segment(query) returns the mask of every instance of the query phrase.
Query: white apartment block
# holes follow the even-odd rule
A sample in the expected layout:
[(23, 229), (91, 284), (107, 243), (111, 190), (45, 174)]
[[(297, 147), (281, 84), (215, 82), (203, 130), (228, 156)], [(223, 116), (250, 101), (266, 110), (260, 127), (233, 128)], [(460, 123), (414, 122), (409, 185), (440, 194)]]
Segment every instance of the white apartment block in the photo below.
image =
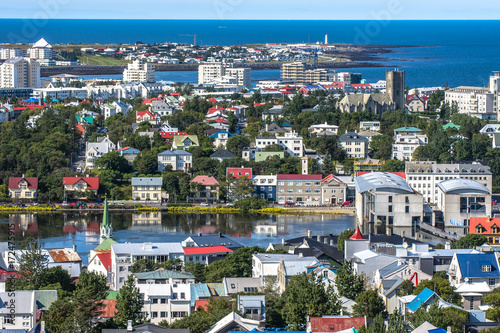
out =
[(392, 154), (391, 158), (401, 160), (408, 161), (412, 159), (412, 155), (416, 148), (420, 146), (424, 145), (428, 143), (428, 137), (424, 134), (413, 134), (409, 135), (403, 134), (396, 135), (394, 144), (392, 146)]
[(39, 88), (41, 84), (40, 81), (40, 66), (36, 60), (28, 58), (19, 57), (10, 59), (3, 63), (0, 67), (0, 88)]
[(236, 78), (237, 82), (236, 83), (237, 85), (245, 87), (249, 89), (252, 87), (251, 82), (251, 69), (249, 68), (226, 68), (225, 71), (225, 75), (231, 77)]
[(152, 324), (158, 324), (165, 319), (170, 324), (191, 314), (191, 284), (137, 284), (140, 293), (144, 296), (144, 303), (142, 311), (151, 321)]
[(171, 171), (180, 171), (187, 172), (191, 168), (193, 159), (192, 154), (187, 151), (183, 150), (167, 150), (162, 152), (157, 155), (158, 163), (158, 170), (161, 172), (165, 171), (166, 168), (169, 164), (172, 168)]
[(2, 48), (4, 49), (0, 49), (0, 60), (7, 60), (13, 58), (23, 57), (24, 55), (24, 53), (22, 49), (18, 48)]
[(207, 64), (199, 65), (198, 70), (198, 84), (206, 84), (224, 75), (224, 68), (222, 64), (220, 63), (209, 63)]
[(36, 98), (43, 98), (63, 100), (69, 98), (73, 97), (79, 99), (86, 99), (88, 94), (88, 89), (84, 88), (59, 87), (61, 88), (39, 88), (33, 90), (33, 96)]
[(127, 65), (129, 66), (124, 70), (123, 75), (123, 82), (142, 82), (155, 83), (155, 66), (151, 64), (143, 63), (138, 59)]
[(128, 276), (130, 273), (130, 266), (138, 260), (143, 259), (148, 259), (153, 260), (156, 262), (163, 262), (172, 259), (178, 259), (184, 260), (184, 251), (180, 243), (153, 243), (148, 242), (144, 243), (136, 243), (112, 244), (111, 249), (111, 257), (112, 279), (111, 290), (118, 290), (122, 287)]
[[(248, 88), (251, 88), (251, 68), (240, 68), (226, 67), (220, 63), (206, 63), (208, 64), (199, 65), (198, 72), (198, 84), (202, 85), (213, 84), (234, 84)], [(232, 77), (234, 81), (231, 80)]]
[(338, 141), (343, 150), (345, 151), (348, 158), (365, 158), (368, 156), (369, 144), (369, 139), (354, 132), (347, 132), (339, 137)]
[(433, 204), (437, 204), (438, 200), (438, 184), (445, 180), (460, 178), (475, 180), (487, 188), (491, 193), (492, 189), (492, 174), (489, 167), (476, 162), (469, 164), (459, 163), (461, 164), (439, 164), (433, 161), (408, 161), (406, 164), (406, 179), (409, 185), (413, 190), (422, 194), (425, 202)]
[(302, 157), (304, 154), (303, 142), (303, 138), (299, 136), (296, 132), (292, 131), (284, 134), (284, 136), (277, 136), (278, 144), (280, 144), (290, 156), (295, 157)]
[(39, 41), (32, 45), (32, 47), (27, 51), (29, 58), (36, 59), (52, 59), (54, 58), (54, 54), (52, 46), (43, 38), (42, 37)]
[(500, 72), (494, 72), (494, 75), (490, 77), (489, 88), (479, 87), (473, 87), (461, 86), (445, 92), (445, 103), (449, 103), (451, 107), (454, 103), (458, 108), (459, 113), (462, 113), (483, 119), (498, 119), (499, 105), (500, 81)]
[(360, 132), (361, 131), (365, 130), (376, 131), (380, 131), (380, 122), (378, 121), (361, 121), (359, 125)]

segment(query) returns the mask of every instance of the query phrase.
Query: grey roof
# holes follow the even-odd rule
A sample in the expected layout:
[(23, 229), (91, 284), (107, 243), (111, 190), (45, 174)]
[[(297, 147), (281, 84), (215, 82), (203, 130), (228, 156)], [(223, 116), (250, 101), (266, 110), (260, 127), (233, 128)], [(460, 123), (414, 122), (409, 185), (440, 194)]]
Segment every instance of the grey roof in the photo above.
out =
[(405, 264), (407, 263), (401, 264), (400, 265), (398, 260), (395, 260), (395, 261), (391, 263), (380, 269), (379, 268), (379, 273), (381, 277), (384, 277), (396, 272), (407, 265)]
[[(189, 333), (189, 328), (187, 329), (173, 329), (167, 328), (149, 323), (145, 323), (147, 324), (143, 324), (136, 326), (134, 326), (132, 332), (157, 333)], [(100, 332), (105, 333), (124, 333), (131, 332), (126, 329), (104, 329)]]
[(340, 136), (338, 140), (341, 142), (368, 142), (368, 138), (360, 135), (354, 132), (346, 132), (346, 133), (341, 136)]
[(193, 155), (189, 152), (184, 150), (166, 150), (158, 154), (158, 156), (166, 156), (183, 155), (187, 155), (191, 156)]
[(195, 279), (194, 275), (190, 273), (182, 273), (177, 271), (160, 269), (155, 271), (145, 272), (134, 273), (135, 277), (140, 280), (147, 279), (168, 279), (172, 278), (177, 279)]
[[(225, 284), (228, 294), (231, 293), (236, 293), (245, 291), (244, 287), (245, 288), (251, 287), (260, 288), (263, 286), (261, 278), (245, 277), (239, 277), (235, 278), (225, 278), (223, 279), (223, 283)], [(234, 285), (234, 288), (231, 286)]]
[(161, 186), (162, 184), (162, 177), (133, 177), (132, 180), (132, 186), (137, 186), (141, 185), (150, 186)]
[(197, 245), (201, 247), (212, 246), (225, 246), (230, 249), (238, 248), (243, 247), (241, 244), (224, 235), (193, 235), (188, 237), (192, 239)]
[(228, 150), (219, 150), (217, 151), (211, 155), (210, 154), (210, 158), (219, 158), (228, 159), (232, 158), (237, 157), (236, 155)]
[(298, 275), (302, 273), (307, 272), (307, 267), (318, 261), (315, 257), (304, 257), (299, 259), (306, 259), (304, 260), (289, 260), (291, 261), (285, 260), (283, 262), (283, 264), (285, 276), (293, 276)]
[(290, 261), (288, 260), (297, 261), (308, 261), (309, 263), (312, 261), (316, 261), (316, 257), (301, 257), (297, 254), (278, 254), (262, 253), (254, 254), (254, 256), (258, 258), (261, 262), (280, 262), (281, 260)]
[(406, 163), (406, 173), (440, 173), (463, 174), (472, 174), (491, 175), (490, 167), (486, 165), (482, 165), (481, 163), (460, 163), (438, 164), (433, 162), (421, 161), (411, 161)]
[(388, 280), (383, 280), (383, 284), (385, 292), (384, 293), (385, 296), (389, 295), (391, 293), (401, 285), (405, 280), (400, 277), (397, 276), (392, 279)]
[(456, 178), (452, 179), (448, 179), (437, 184), (444, 193), (453, 194), (467, 193), (471, 193), (490, 194), (490, 192), (488, 189), (478, 182), (470, 179), (460, 178)]
[(358, 193), (362, 193), (371, 190), (386, 192), (402, 193), (406, 193), (410, 194), (414, 192), (413, 191), (402, 177), (391, 173), (379, 172), (374, 172), (365, 174), (354, 179), (356, 187)]
[(112, 249), (115, 254), (122, 254), (145, 255), (151, 255), (156, 254), (163, 255), (161, 254), (179, 253), (184, 254), (184, 251), (180, 243), (125, 243), (121, 244), (117, 243), (112, 245)]
[[(0, 253), (3, 253), (4, 251), (8, 251), (9, 248), (8, 243), (9, 242), (0, 242)], [(7, 270), (7, 266), (3, 259), (3, 256), (0, 255), (0, 269)]]
[(37, 315), (32, 311), (36, 311), (36, 307), (34, 307), (35, 299), (34, 295), (34, 291), (16, 291), (14, 296), (7, 292), (0, 292), (0, 314), (6, 314), (10, 313), (10, 309), (5, 306), (5, 303), (10, 303), (13, 299), (16, 305), (15, 309), (16, 314), (30, 314)]

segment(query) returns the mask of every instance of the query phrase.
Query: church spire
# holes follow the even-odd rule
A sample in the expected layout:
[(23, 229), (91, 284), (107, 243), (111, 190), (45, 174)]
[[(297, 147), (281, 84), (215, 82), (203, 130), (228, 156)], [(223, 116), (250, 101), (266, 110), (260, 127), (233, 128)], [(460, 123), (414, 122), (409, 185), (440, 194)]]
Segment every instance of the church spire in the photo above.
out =
[(100, 228), (100, 243), (101, 243), (105, 240), (112, 237), (111, 232), (112, 234), (112, 226), (110, 221), (109, 212), (108, 208), (107, 197), (105, 197), (104, 208), (103, 217)]

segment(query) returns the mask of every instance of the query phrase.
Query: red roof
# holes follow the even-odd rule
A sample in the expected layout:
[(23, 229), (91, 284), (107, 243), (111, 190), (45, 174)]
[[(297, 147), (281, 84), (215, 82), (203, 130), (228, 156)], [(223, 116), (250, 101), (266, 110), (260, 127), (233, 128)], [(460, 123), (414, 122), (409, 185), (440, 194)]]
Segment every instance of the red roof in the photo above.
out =
[(111, 252), (106, 252), (108, 253), (98, 253), (97, 256), (101, 262), (104, 267), (105, 267), (107, 271), (111, 271), (112, 264), (111, 257)]
[(102, 308), (101, 317), (106, 318), (113, 318), (115, 315), (117, 311), (116, 306), (116, 301), (118, 300), (112, 299), (105, 299), (101, 301), (103, 302), (104, 307)]
[(212, 114), (217, 112), (218, 111), (224, 112), (222, 111), (226, 110), (224, 108), (219, 106), (216, 106), (208, 109), (208, 113), (206, 114)]
[(226, 175), (231, 175), (235, 178), (239, 178), (243, 176), (245, 176), (249, 178), (250, 180), (252, 177), (252, 168), (227, 168), (226, 171)]
[(199, 308), (204, 309), (202, 310), (207, 311), (207, 307), (209, 303), (209, 300), (196, 300), (195, 303), (195, 311), (198, 311)]
[(188, 134), (184, 132), (166, 132), (160, 131), (158, 132), (163, 139), (169, 139), (173, 138), (174, 135), (181, 136), (187, 136)]
[[(500, 235), (500, 218), (478, 217), (471, 217), (470, 220), (469, 234), (473, 234), (494, 235)], [(493, 233), (492, 226), (496, 225), (497, 229), (497, 233)], [(483, 227), (482, 228), (481, 232), (478, 233), (476, 229), (479, 226)]]
[(331, 181), (329, 180), (335, 179), (340, 182), (341, 182), (335, 175), (331, 174), (322, 179), (323, 184), (325, 182)]
[(82, 180), (87, 183), (87, 189), (92, 190), (97, 190), (99, 187), (99, 177), (63, 177), (63, 185), (73, 185), (77, 183), (78, 181)]
[(322, 176), (319, 174), (308, 175), (296, 174), (278, 174), (277, 177), (278, 180), (317, 180), (321, 181), (322, 180)]
[(178, 96), (181, 94), (179, 93), (173, 92), (168, 95), (172, 96)]
[(206, 176), (198, 175), (200, 176), (196, 176), (191, 182), (192, 183), (198, 183), (204, 185), (210, 185), (208, 186), (215, 185), (219, 185), (219, 184), (215, 178), (211, 176)]
[(358, 329), (365, 324), (365, 317), (310, 317), (309, 319), (311, 326), (311, 332), (337, 332), (354, 328)]
[(261, 106), (265, 105), (265, 103), (254, 103), (254, 106)]
[(149, 111), (147, 110), (145, 111), (137, 111), (137, 119), (144, 117), (146, 115), (148, 115), (152, 118), (156, 118), (158, 117)]
[(19, 188), (18, 184), (19, 184), (23, 178), (28, 184), (28, 189), (37, 189), (38, 187), (38, 177), (10, 177), (9, 180), (9, 189), (14, 189)]
[(192, 247), (184, 248), (184, 254), (187, 255), (199, 255), (203, 254), (224, 253), (228, 253), (233, 252), (233, 251), (224, 246), (211, 246), (207, 247)]
[[(402, 172), (390, 172), (393, 174), (401, 177), (406, 180), (406, 173)], [(356, 176), (361, 176), (365, 174), (369, 173), (371, 172), (363, 171), (365, 172), (360, 171), (358, 172), (356, 172)]]
[(80, 124), (76, 124), (75, 128), (83, 134), (81, 135), (85, 135), (85, 128)]
[(366, 238), (362, 235), (362, 234), (359, 228), (359, 226), (357, 226), (356, 229), (355, 233), (350, 237), (350, 239), (355, 240), (362, 240)]

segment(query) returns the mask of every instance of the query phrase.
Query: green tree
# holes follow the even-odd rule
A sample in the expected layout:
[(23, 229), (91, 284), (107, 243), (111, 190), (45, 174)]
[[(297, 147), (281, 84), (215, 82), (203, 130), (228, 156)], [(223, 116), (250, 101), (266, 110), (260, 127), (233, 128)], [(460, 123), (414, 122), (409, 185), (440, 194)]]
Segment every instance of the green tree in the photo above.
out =
[(353, 235), (355, 231), (352, 229), (350, 228), (341, 232), (337, 239), (337, 249), (345, 254), (345, 240), (347, 240)]
[(381, 171), (384, 172), (404, 172), (405, 170), (405, 163), (406, 162), (393, 159), (391, 160), (387, 160), (381, 168)]
[(58, 299), (52, 303), (47, 313), (41, 319), (45, 321), (47, 330), (49, 332), (74, 332), (73, 330), (74, 324), (73, 317), (75, 313), (75, 305), (70, 298), (61, 298), (63, 299)]
[(337, 290), (340, 296), (346, 297), (352, 300), (355, 300), (359, 294), (365, 290), (363, 278), (357, 275), (353, 268), (351, 261), (345, 260), (341, 269), (337, 271), (337, 276), (335, 282)]
[(323, 137), (318, 137), (311, 140), (311, 148), (316, 149), (319, 154), (324, 154), (328, 156), (331, 160), (342, 161), (345, 157), (345, 153), (339, 145), (337, 136), (321, 136)]
[(332, 286), (325, 288), (321, 278), (314, 275), (307, 275), (304, 273), (291, 278), (282, 296), (283, 308), (282, 313), (285, 321), (291, 330), (300, 330), (305, 328), (307, 316), (312, 316), (335, 315), (340, 313), (341, 305), (336, 294), (334, 292)]
[(253, 183), (252, 180), (245, 176), (244, 176), (237, 178), (234, 184), (234, 188), (233, 191), (237, 198), (245, 198), (251, 196), (254, 191)]
[(103, 155), (98, 158), (95, 162), (95, 164), (98, 168), (117, 171), (121, 173), (125, 173), (130, 172), (131, 168), (127, 160), (117, 152), (113, 151)]
[(224, 277), (249, 277), (252, 273), (252, 254), (265, 252), (264, 248), (254, 247), (246, 247), (240, 248), (233, 252), (227, 255), (225, 259), (214, 262), (207, 266), (205, 277), (207, 282), (221, 282)]
[(385, 305), (383, 300), (378, 294), (377, 290), (368, 290), (360, 293), (355, 299), (356, 303), (353, 307), (353, 316), (365, 316), (368, 318), (375, 318), (376, 314), (385, 313)]
[(152, 153), (153, 152), (149, 152), (141, 155), (137, 156), (133, 162), (133, 166), (136, 171), (140, 174), (145, 175), (156, 174), (157, 172), (157, 167), (158, 163), (157, 160), (157, 156)]
[(33, 289), (38, 289), (40, 286), (41, 278), (48, 267), (48, 258), (42, 252), (40, 244), (32, 238), (28, 238), (21, 243), (20, 250), (21, 254), (19, 258), (19, 275), (23, 278), (18, 280), (23, 285)]
[(135, 326), (143, 323), (145, 319), (141, 314), (142, 309), (144, 302), (143, 298), (142, 298), (138, 288), (135, 285), (134, 278), (132, 274), (128, 276), (127, 280), (122, 287), (117, 297), (116, 306), (117, 311), (113, 319), (119, 328), (126, 328), (128, 320), (132, 320), (132, 325)]
[(469, 234), (468, 234), (463, 237), (462, 237), (457, 241), (453, 243), (452, 244), (452, 248), (455, 249), (472, 249), (482, 245), (488, 242), (487, 237), (483, 235)]
[(455, 304), (460, 305), (460, 301), (461, 299), (460, 295), (456, 293), (454, 287), (451, 286), (449, 280), (445, 275), (445, 277), (435, 274), (431, 280), (426, 280), (420, 281), (414, 291), (415, 294), (419, 294), (425, 287), (435, 292), (444, 300), (451, 303)]
[(500, 288), (495, 288), (492, 292), (487, 295), (482, 297), (482, 299), (485, 303), (490, 305), (490, 307), (487, 311), (486, 314), (488, 319), (492, 320), (497, 322), (500, 321)]
[(278, 144), (270, 144), (272, 145), (268, 145), (264, 148), (264, 152), (279, 152), (284, 151), (284, 147)]
[(392, 145), (394, 140), (391, 135), (377, 135), (371, 138), (370, 147), (373, 151), (374, 155), (372, 156), (377, 159), (383, 159), (387, 160), (391, 159), (392, 151)]
[(96, 323), (96, 318), (100, 316), (103, 308), (103, 301), (107, 296), (108, 292), (108, 288), (106, 284), (106, 278), (99, 273), (83, 271), (79, 276), (75, 291), (73, 295), (72, 300), (75, 306), (74, 314), (74, 324), (75, 324), (73, 332), (90, 332)]
[(229, 126), (228, 131), (231, 133), (235, 133), (236, 131), (237, 120), (235, 115), (233, 112), (229, 112), (228, 119), (228, 124)]
[(375, 317), (373, 321), (367, 328), (363, 327), (360, 331), (360, 332), (371, 333), (386, 333), (386, 326), (385, 326), (383, 317), (381, 313), (380, 313), (375, 316)]
[(237, 136), (233, 136), (231, 137), (227, 140), (226, 149), (230, 151), (238, 156), (241, 156), (243, 148), (248, 147), (250, 144), (250, 139), (247, 137), (243, 135), (239, 135)]
[(406, 324), (402, 316), (396, 308), (393, 313), (389, 315), (389, 320), (387, 329), (386, 333), (404, 333), (408, 332), (408, 329)]
[(412, 281), (408, 280), (405, 280), (400, 286), (398, 294), (398, 296), (405, 296), (414, 294), (414, 291), (415, 287)]

